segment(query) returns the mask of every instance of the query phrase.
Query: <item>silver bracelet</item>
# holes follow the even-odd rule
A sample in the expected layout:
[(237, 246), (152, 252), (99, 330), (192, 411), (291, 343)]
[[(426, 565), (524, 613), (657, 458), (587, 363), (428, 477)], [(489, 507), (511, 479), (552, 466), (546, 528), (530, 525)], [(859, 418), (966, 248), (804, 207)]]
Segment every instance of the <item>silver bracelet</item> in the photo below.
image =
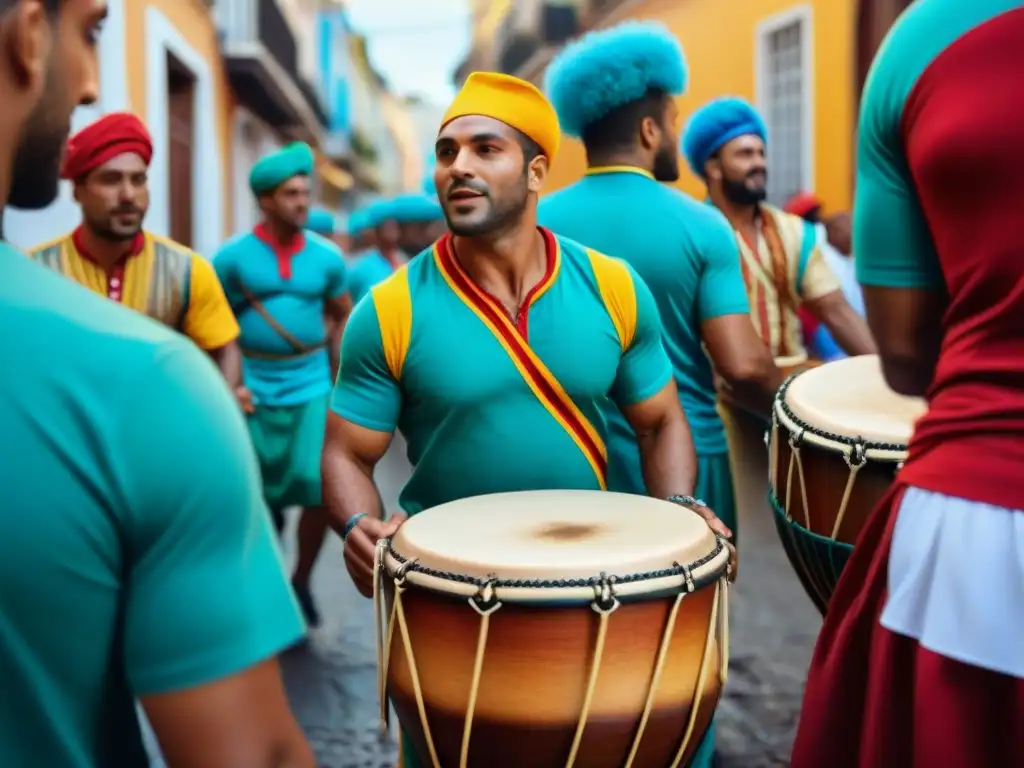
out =
[(667, 501), (682, 506), (690, 508), (698, 508), (707, 509), (708, 505), (702, 500), (693, 496), (687, 495), (673, 495), (668, 498)]

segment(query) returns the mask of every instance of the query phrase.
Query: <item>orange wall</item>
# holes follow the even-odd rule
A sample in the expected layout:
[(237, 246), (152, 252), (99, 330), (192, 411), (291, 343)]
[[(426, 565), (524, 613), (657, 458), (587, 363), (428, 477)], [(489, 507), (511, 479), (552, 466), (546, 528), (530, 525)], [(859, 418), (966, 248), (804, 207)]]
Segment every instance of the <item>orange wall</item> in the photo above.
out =
[[(815, 162), (816, 192), (831, 210), (848, 209), (851, 203), (854, 103), (856, 0), (721, 0), (649, 0), (627, 9), (630, 18), (662, 20), (678, 37), (684, 48), (690, 68), (689, 92), (679, 100), (684, 123), (688, 115), (708, 100), (721, 95), (738, 95), (755, 102), (756, 26), (768, 17), (805, 4), (813, 7), (814, 56)], [(581, 143), (568, 138), (554, 163), (547, 191), (553, 191), (577, 180), (585, 169), (585, 157)], [(704, 196), (703, 184), (684, 165), (683, 176), (677, 186), (694, 195)]]
[(132, 111), (141, 116), (147, 115), (146, 62), (149, 55), (163, 55), (163, 52), (146, 51), (145, 17), (148, 6), (157, 8), (178, 31), (187, 43), (209, 64), (213, 83), (216, 114), (218, 152), (221, 163), (225, 232), (226, 236), (231, 234), (233, 214), (231, 152), (231, 120), (234, 107), (234, 100), (219, 51), (216, 26), (210, 9), (199, 0), (126, 0), (124, 4), (127, 49), (126, 56), (129, 103)]

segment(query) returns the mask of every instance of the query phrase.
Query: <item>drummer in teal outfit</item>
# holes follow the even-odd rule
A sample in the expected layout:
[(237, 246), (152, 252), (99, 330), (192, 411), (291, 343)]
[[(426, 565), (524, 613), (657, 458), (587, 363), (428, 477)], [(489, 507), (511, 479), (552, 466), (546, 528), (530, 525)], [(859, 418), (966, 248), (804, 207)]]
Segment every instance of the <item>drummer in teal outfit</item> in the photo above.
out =
[(405, 264), (408, 258), (399, 246), (400, 231), (395, 212), (394, 199), (382, 199), (371, 204), (364, 210), (365, 222), (368, 229), (373, 231), (375, 246), (358, 258), (352, 266), (349, 276), (349, 290), (353, 304), (357, 303), (368, 293), (371, 288), (390, 276), (399, 268)]
[[(341, 370), (335, 387), (324, 455), (325, 492), (333, 523), (344, 534), (346, 565), (363, 595), (371, 595), (373, 551), (377, 538), (394, 532), (404, 515), (385, 521), (372, 471), (398, 430), (405, 436), (414, 470), (398, 501), (408, 516), (445, 502), (495, 492), (552, 489), (603, 489), (607, 487), (607, 433), (601, 404), (610, 398), (622, 408), (630, 425), (646, 436), (641, 452), (649, 492), (698, 512), (726, 535), (730, 532), (692, 497), (697, 467), (692, 443), (662, 341), (657, 307), (646, 285), (628, 265), (536, 226), (536, 201), (559, 143), (558, 120), (550, 104), (533, 85), (506, 75), (473, 72), (445, 116), (436, 144), (438, 163), (435, 177), (451, 232), (378, 286), (355, 308), (344, 337)], [(402, 749), (407, 767), (420, 765), (407, 738)]]
[(313, 154), (308, 145), (297, 143), (262, 158), (250, 172), (250, 186), (262, 209), (263, 219), (253, 231), (236, 236), (222, 247), (212, 262), (239, 322), (246, 384), (254, 396), (248, 423), (261, 466), (265, 498), (280, 529), (286, 507), (299, 506), (305, 508), (299, 528), (299, 558), (292, 581), (310, 624), (318, 623), (318, 615), (309, 592), (309, 577), (327, 529), (325, 514), (321, 506), (320, 457), (329, 397), (344, 322), (351, 307), (344, 262), (338, 246), (307, 229)]
[[(564, 50), (549, 66), (546, 86), (565, 132), (584, 141), (589, 169), (584, 179), (541, 200), (538, 222), (561, 234), (626, 261), (650, 287), (664, 326), (664, 340), (684, 410), (692, 428), (699, 468), (696, 492), (734, 532), (737, 528), (736, 503), (724, 427), (717, 410), (712, 360), (725, 378), (771, 376), (774, 365), (752, 328), (736, 240), (723, 215), (662, 182), (675, 182), (679, 177), (676, 97), (687, 89), (687, 69), (683, 51), (674, 36), (659, 23), (631, 22), (589, 35)], [(647, 494), (636, 436), (614, 403), (607, 402), (604, 411), (609, 424), (609, 490)], [(713, 726), (692, 765), (707, 766), (713, 761)]]

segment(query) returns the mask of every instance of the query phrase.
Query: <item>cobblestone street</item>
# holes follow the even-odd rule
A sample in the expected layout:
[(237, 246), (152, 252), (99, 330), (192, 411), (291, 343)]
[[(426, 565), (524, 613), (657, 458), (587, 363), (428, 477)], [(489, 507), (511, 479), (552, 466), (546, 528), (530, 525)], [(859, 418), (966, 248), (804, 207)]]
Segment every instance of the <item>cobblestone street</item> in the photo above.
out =
[[(804, 676), (820, 620), (785, 559), (767, 509), (763, 515), (742, 521), (743, 552), (740, 580), (732, 593), (732, 660), (727, 691), (718, 713), (718, 746), (724, 768), (758, 768), (787, 765), (801, 698)], [(375, 653), (370, 602), (361, 598), (351, 586), (343, 564), (337, 539), (333, 539), (323, 554), (315, 576), (315, 586), (325, 621), (306, 646), (290, 653), (282, 660), (293, 706), (317, 752), (322, 768), (393, 768), (397, 753), (393, 741), (379, 736)], [(401, 459), (391, 454), (381, 467), (380, 480), (386, 503), (393, 509), (398, 489), (407, 469)]]

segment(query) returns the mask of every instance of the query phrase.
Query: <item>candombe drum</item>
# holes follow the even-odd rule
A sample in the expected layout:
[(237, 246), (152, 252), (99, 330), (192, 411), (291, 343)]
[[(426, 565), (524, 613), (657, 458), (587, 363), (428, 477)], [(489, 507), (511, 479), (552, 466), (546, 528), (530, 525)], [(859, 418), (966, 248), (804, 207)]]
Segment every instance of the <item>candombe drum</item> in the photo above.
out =
[(389, 698), (423, 766), (434, 768), (666, 768), (687, 765), (708, 727), (725, 682), (728, 650), (727, 599), (728, 549), (699, 516), (675, 504), (633, 495), (582, 491), (537, 491), (481, 496), (438, 506), (409, 519), (392, 538), (378, 544), (376, 602), (383, 720)]
[(905, 457), (914, 422), (927, 410), (924, 400), (898, 395), (885, 384), (877, 355), (865, 355), (832, 362), (789, 376), (775, 399), (769, 445), (769, 499), (783, 546), (804, 587), (819, 610), (824, 614), (840, 574), (869, 515), (890, 486)]

